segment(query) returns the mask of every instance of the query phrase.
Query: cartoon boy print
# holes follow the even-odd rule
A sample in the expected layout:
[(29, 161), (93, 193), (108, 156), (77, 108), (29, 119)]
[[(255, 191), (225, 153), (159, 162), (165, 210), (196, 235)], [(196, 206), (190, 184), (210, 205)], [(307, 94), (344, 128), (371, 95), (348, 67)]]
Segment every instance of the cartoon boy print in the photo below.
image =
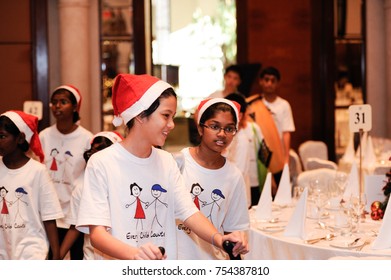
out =
[(190, 193), (194, 196), (193, 201), (197, 208), (200, 210), (200, 201), (202, 204), (203, 207), (206, 203), (206, 201), (202, 201), (199, 197), (199, 196), (204, 190), (200, 185), (199, 183), (194, 183), (191, 187)]
[(18, 187), (15, 191), (15, 195), (17, 199), (12, 203), (15, 204), (16, 204), (16, 213), (15, 217), (14, 222), (15, 227), (19, 227), (23, 226), (25, 221), (24, 220), (20, 213), (20, 208), (22, 203), (26, 206), (28, 206), (28, 203), (22, 199), (23, 196), (28, 194), (24, 189), (23, 187)]
[(132, 183), (130, 186), (130, 195), (135, 197), (135, 199), (132, 203), (124, 205), (127, 208), (136, 203), (136, 209), (134, 217), (135, 220), (137, 220), (136, 225), (136, 230), (138, 230), (139, 222), (141, 225), (141, 230), (143, 230), (143, 225), (142, 221), (146, 218), (144, 210), (142, 207), (142, 202), (147, 208), (149, 204), (149, 203), (141, 200), (140, 197), (142, 189), (141, 187), (136, 184), (138, 183)]
[(8, 206), (12, 206), (12, 202), (6, 200), (6, 198), (8, 191), (3, 185), (1, 188), (0, 186), (0, 197), (1, 219), (1, 223), (0, 227), (4, 228), (2, 229), (11, 228), (11, 226), (9, 212)]
[(211, 205), (210, 211), (208, 216), (206, 217), (209, 218), (213, 225), (212, 214), (215, 208), (215, 206), (219, 208), (215, 211), (219, 211), (220, 210), (220, 206), (218, 203), (218, 202), (221, 198), (225, 199), (225, 197), (221, 191), (222, 190), (216, 189), (214, 189), (211, 194), (212, 202), (205, 204), (205, 206), (207, 205)]
[(70, 184), (70, 182), (72, 179), (72, 174), (71, 176), (72, 168), (72, 163), (73, 153), (72, 155), (71, 151), (66, 151), (64, 154), (64, 167), (63, 171), (62, 182), (66, 184)]
[(155, 205), (154, 210), (154, 216), (151, 225), (151, 230), (153, 227), (153, 225), (155, 221), (156, 219), (156, 221), (160, 227), (163, 227), (160, 223), (157, 216), (157, 204), (158, 202), (168, 208), (168, 204), (163, 202), (159, 199), (162, 193), (166, 193), (168, 191), (162, 187), (158, 184), (154, 184), (151, 188), (151, 193), (154, 198), (154, 200), (145, 207), (147, 209), (150, 205), (154, 204)]

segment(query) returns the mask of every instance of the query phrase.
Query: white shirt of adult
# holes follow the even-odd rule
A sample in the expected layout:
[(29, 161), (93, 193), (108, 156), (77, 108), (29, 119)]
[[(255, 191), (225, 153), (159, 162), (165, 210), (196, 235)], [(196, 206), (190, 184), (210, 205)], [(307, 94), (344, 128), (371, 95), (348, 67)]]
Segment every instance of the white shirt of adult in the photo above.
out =
[(263, 98), (262, 99), (267, 108), (271, 111), (273, 118), (274, 119), (281, 139), (282, 139), (282, 136), (283, 132), (293, 132), (295, 131), (295, 127), (291, 107), (287, 100), (284, 99), (278, 96), (277, 96), (275, 100), (276, 101), (270, 102), (266, 101), (266, 100), (267, 99)]

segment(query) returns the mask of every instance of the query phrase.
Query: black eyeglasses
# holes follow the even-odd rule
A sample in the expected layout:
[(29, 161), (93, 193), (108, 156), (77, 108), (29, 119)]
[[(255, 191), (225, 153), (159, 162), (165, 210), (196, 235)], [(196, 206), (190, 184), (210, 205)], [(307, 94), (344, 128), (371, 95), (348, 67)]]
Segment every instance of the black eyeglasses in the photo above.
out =
[(220, 133), (221, 130), (223, 130), (225, 134), (230, 135), (235, 135), (237, 131), (236, 127), (233, 126), (221, 127), (217, 125), (206, 125), (202, 123), (200, 123), (200, 125), (206, 128), (208, 128), (215, 132), (216, 134)]

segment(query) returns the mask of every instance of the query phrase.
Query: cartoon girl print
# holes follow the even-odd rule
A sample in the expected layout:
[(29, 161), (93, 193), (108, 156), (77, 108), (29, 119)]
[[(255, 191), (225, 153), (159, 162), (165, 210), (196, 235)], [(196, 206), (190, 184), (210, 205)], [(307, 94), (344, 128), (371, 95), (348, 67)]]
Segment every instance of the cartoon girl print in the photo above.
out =
[(51, 177), (55, 182), (59, 182), (59, 180), (55, 177), (57, 177), (56, 175), (59, 169), (59, 164), (61, 164), (61, 160), (60, 162), (57, 157), (59, 154), (59, 152), (57, 148), (53, 148), (50, 153), (51, 160), (51, 164), (49, 170)]
[(216, 206), (218, 207), (217, 211), (221, 210), (220, 209), (220, 205), (217, 203), (221, 198), (225, 199), (225, 197), (221, 191), (222, 190), (216, 189), (214, 189), (211, 194), (212, 202), (205, 204), (205, 206), (207, 205), (211, 205), (210, 211), (208, 216), (206, 217), (209, 218), (213, 225), (212, 215), (214, 208), (214, 206)]
[(194, 196), (193, 201), (197, 208), (200, 210), (200, 201), (202, 204), (203, 207), (206, 203), (206, 201), (204, 201), (200, 200), (199, 196), (204, 190), (200, 185), (199, 183), (194, 183), (191, 188), (190, 193)]
[(139, 198), (141, 194), (142, 188), (135, 183), (134, 183), (130, 185), (130, 195), (135, 197), (135, 199), (132, 203), (124, 205), (127, 208), (136, 203), (136, 209), (134, 217), (135, 220), (137, 220), (136, 225), (136, 230), (138, 230), (139, 223), (140, 221), (141, 226), (141, 230), (143, 230), (143, 225), (142, 220), (146, 219), (144, 210), (142, 207), (142, 202), (147, 208), (149, 204), (149, 203), (143, 201)]
[(1, 223), (0, 227), (4, 228), (3, 229), (3, 230), (7, 228), (12, 228), (10, 221), (8, 206), (12, 206), (12, 202), (6, 200), (6, 196), (8, 192), (8, 191), (3, 185), (0, 189), (0, 194), (1, 202), (0, 200), (1, 214)]
[(161, 201), (159, 198), (160, 197), (162, 193), (166, 193), (168, 191), (162, 187), (158, 184), (154, 184), (151, 188), (151, 193), (152, 195), (155, 199), (145, 207), (147, 209), (150, 205), (155, 204), (154, 215), (151, 226), (151, 230), (153, 227), (153, 225), (156, 219), (157, 224), (161, 227), (163, 227), (160, 223), (157, 216), (157, 203), (159, 202), (167, 208), (168, 208), (168, 204)]
[(65, 184), (70, 184), (72, 177), (71, 171), (72, 171), (72, 163), (73, 153), (72, 155), (71, 151), (66, 151), (64, 154), (64, 167), (63, 171), (62, 182)]
[(17, 199), (12, 203), (15, 204), (16, 204), (16, 213), (14, 221), (14, 227), (17, 228), (24, 227), (25, 223), (25, 221), (20, 213), (21, 205), (19, 204), (24, 203), (26, 207), (28, 204), (27, 202), (22, 200), (22, 198), (23, 196), (28, 194), (24, 189), (23, 187), (20, 187), (15, 190), (15, 195)]

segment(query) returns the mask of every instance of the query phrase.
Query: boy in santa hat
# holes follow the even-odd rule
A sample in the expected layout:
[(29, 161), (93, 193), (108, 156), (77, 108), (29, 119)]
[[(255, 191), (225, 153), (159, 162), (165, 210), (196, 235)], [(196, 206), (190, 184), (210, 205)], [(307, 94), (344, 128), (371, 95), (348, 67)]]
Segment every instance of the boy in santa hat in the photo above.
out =
[(34, 116), (18, 111), (7, 111), (0, 116), (0, 156), (1, 200), (0, 204), (2, 217), (0, 227), (0, 259), (25, 260), (43, 260), (48, 258), (49, 244), (53, 255), (53, 259), (59, 259), (59, 245), (56, 227), (56, 219), (64, 217), (57, 195), (45, 165), (29, 157), (26, 152), (32, 151), (43, 163), (44, 157), (37, 131), (38, 119)]
[[(77, 224), (77, 229), (90, 233), (91, 244), (109, 258), (122, 259), (177, 259), (177, 246), (175, 218), (179, 218), (201, 238), (221, 248), (224, 240), (230, 240), (236, 243), (233, 254), (246, 253), (248, 244), (243, 235), (237, 232), (222, 236), (210, 222), (197, 208), (192, 201), (190, 193), (186, 190), (176, 162), (170, 153), (154, 147), (163, 146), (168, 135), (174, 127), (173, 119), (176, 113), (177, 103), (176, 94), (170, 85), (154, 77), (147, 75), (120, 74), (115, 79), (112, 98), (115, 117), (113, 123), (117, 126), (124, 122), (128, 129), (128, 134), (122, 142), (114, 144), (91, 157), (86, 167), (84, 184)], [(157, 184), (167, 191), (159, 195), (159, 203), (154, 203), (156, 199), (153, 195), (153, 187)], [(165, 247), (165, 253), (158, 248)]]

